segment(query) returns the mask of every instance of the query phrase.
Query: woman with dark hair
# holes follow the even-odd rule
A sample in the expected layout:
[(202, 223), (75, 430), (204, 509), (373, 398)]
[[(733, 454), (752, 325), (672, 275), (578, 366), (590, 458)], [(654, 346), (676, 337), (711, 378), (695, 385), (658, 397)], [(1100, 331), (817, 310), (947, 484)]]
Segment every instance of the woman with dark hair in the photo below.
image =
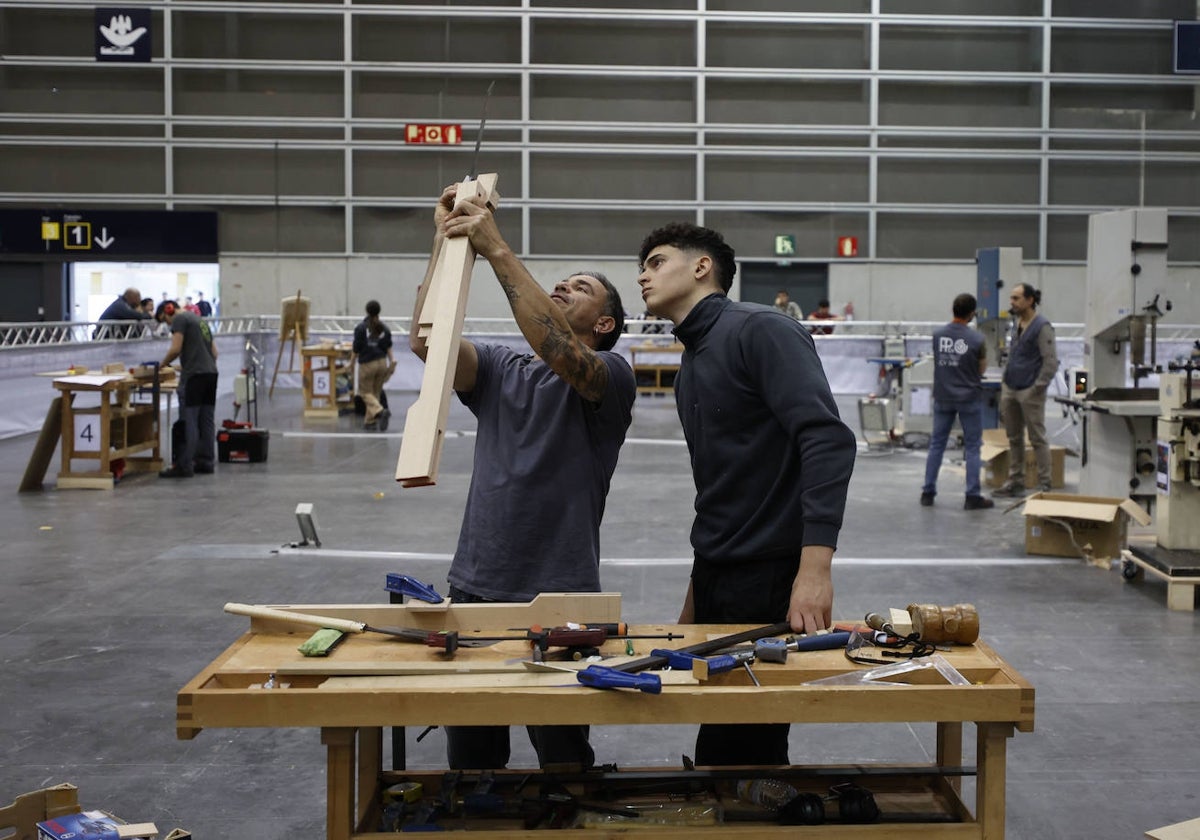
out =
[(365, 308), (367, 317), (355, 327), (353, 350), (358, 369), (358, 391), (366, 407), (364, 428), (387, 430), (390, 414), (380, 401), (383, 385), (387, 376), (392, 356), (392, 338), (390, 330), (380, 319), (381, 307), (377, 300), (369, 300)]

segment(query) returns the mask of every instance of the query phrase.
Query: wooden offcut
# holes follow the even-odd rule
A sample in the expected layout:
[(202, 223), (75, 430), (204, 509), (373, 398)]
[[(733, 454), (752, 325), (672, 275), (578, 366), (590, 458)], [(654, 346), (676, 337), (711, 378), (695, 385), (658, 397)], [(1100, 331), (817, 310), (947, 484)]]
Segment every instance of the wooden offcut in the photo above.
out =
[(26, 492), (42, 490), (46, 473), (58, 445), (62, 426), (62, 396), (57, 396), (52, 401), (33, 451), (19, 487), (19, 492)]
[[(424, 303), (412, 329), (426, 347), (425, 367), (418, 399), (408, 408), (395, 478), (404, 487), (435, 485), (445, 432), (471, 276), (476, 254), (467, 236), (444, 240), (434, 254)], [(494, 188), (498, 178), (494, 172), (458, 184), (455, 205), (480, 197), (493, 210), (500, 199)]]

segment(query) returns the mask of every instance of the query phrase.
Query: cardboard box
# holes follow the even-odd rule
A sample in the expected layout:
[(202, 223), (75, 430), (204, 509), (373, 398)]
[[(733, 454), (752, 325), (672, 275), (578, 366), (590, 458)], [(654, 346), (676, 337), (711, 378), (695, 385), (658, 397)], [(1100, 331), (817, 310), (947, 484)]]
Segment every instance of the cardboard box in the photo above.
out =
[[(1009, 447), (1006, 432), (1002, 429), (984, 429), (981, 456), (984, 469), (984, 477), (986, 485), (993, 488), (999, 487), (1007, 482), (1009, 471)], [(1051, 444), (1051, 488), (1059, 488), (1064, 486), (1064, 475), (1066, 447)], [(1038, 486), (1038, 477), (1036, 457), (1027, 437), (1025, 443), (1025, 487), (1030, 489)]]
[(1083, 558), (1104, 566), (1112, 559), (1118, 557), (1127, 542), (1128, 521), (1132, 520), (1144, 526), (1151, 523), (1150, 515), (1131, 499), (1086, 496), (1061, 493), (1035, 493), (1008, 510), (1023, 505), (1026, 528), (1025, 549), (1027, 554)]

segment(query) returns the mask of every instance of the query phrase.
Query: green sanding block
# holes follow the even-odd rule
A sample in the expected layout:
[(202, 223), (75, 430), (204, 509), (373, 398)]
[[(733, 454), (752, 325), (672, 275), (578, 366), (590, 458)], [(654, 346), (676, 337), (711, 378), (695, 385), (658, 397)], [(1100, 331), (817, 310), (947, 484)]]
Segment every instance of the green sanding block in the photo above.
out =
[(341, 642), (345, 635), (344, 631), (328, 628), (324, 628), (317, 631), (297, 649), (306, 657), (319, 657), (326, 656)]

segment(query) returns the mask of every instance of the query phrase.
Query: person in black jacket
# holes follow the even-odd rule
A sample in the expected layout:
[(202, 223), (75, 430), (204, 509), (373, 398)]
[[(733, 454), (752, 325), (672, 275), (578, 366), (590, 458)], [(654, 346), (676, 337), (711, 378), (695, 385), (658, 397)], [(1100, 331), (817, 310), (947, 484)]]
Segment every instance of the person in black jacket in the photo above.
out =
[[(736, 270), (733, 250), (718, 232), (690, 224), (672, 224), (652, 232), (641, 245), (639, 283), (647, 309), (674, 322), (674, 334), (685, 347), (675, 385), (676, 403), (689, 449), (696, 488), (695, 517), (691, 533), (695, 562), (679, 623), (767, 624), (788, 620), (795, 632), (813, 633), (831, 626), (833, 596), (831, 565), (842, 520), (856, 449), (855, 436), (841, 420), (810, 334), (800, 323), (771, 307), (730, 301), (727, 296)], [(787, 764), (788, 724), (701, 725), (696, 746), (696, 764)]]
[[(106, 308), (99, 318), (99, 322), (125, 322), (149, 320), (154, 317), (142, 310), (142, 298), (139, 290), (131, 287)], [(115, 338), (123, 338), (133, 334), (134, 324), (112, 326), (101, 324), (93, 331), (93, 340), (108, 337)]]
[(393, 358), (391, 330), (380, 319), (381, 307), (377, 300), (369, 300), (365, 306), (366, 318), (356, 326), (353, 341), (353, 350), (358, 369), (358, 389), (366, 408), (364, 428), (386, 431), (389, 423), (390, 411), (381, 399), (383, 385), (388, 375)]

